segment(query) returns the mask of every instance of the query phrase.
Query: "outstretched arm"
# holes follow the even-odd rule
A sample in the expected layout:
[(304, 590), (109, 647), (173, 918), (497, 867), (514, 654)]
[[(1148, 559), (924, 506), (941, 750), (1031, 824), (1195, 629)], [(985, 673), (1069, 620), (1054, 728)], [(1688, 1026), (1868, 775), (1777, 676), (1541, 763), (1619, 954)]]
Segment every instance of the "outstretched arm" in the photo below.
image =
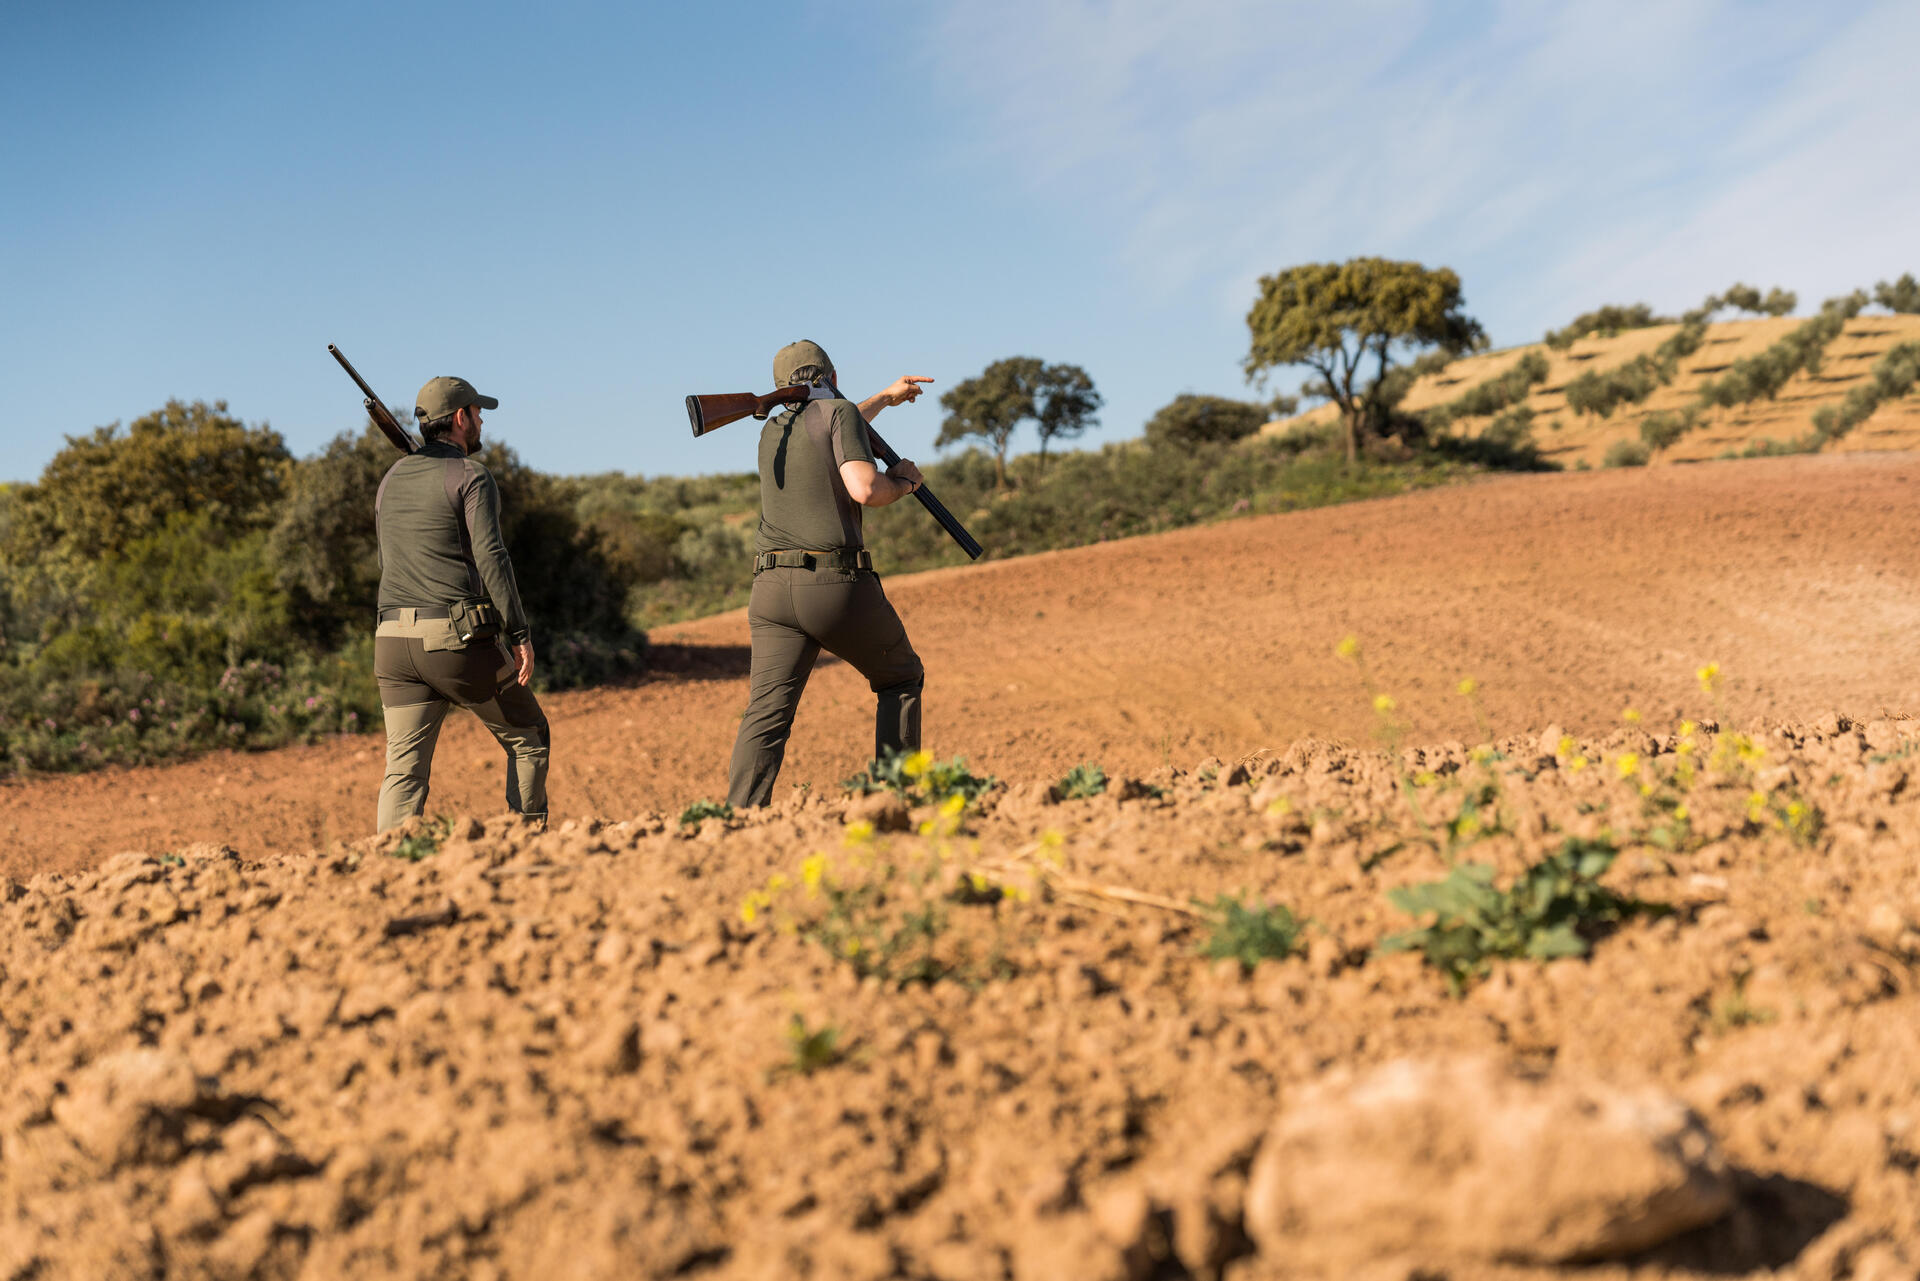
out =
[(920, 384), (933, 382), (931, 378), (916, 376), (903, 376), (882, 391), (859, 403), (858, 407), (863, 417), (870, 423), (883, 408), (902, 403), (909, 403), (921, 396), (923, 389)]

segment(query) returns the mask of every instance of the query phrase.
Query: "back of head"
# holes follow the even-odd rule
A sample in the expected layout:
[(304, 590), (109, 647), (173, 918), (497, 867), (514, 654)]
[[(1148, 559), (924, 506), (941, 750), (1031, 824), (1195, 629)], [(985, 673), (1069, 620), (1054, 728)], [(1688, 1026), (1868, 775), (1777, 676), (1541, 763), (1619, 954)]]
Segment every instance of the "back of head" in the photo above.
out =
[(834, 368), (829, 356), (820, 345), (810, 340), (798, 340), (783, 347), (776, 353), (773, 363), (773, 375), (776, 388), (809, 383), (822, 378), (833, 380)]

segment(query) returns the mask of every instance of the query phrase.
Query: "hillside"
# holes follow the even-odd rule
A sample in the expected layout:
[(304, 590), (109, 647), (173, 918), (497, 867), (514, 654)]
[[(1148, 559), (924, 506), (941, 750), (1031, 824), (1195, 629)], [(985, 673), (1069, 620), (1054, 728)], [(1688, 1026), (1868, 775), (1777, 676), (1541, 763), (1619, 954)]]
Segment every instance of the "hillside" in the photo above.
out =
[[(1601, 466), (1609, 448), (1621, 441), (1639, 441), (1641, 423), (1649, 414), (1680, 411), (1695, 402), (1703, 384), (1731, 368), (1736, 361), (1757, 355), (1805, 322), (1804, 316), (1721, 322), (1710, 326), (1703, 346), (1681, 361), (1678, 377), (1639, 404), (1624, 406), (1605, 418), (1568, 409), (1565, 392), (1569, 382), (1587, 372), (1612, 370), (1653, 351), (1681, 327), (1673, 324), (1580, 339), (1561, 352), (1541, 342), (1467, 357), (1416, 381), (1401, 407), (1415, 413), (1453, 399), (1474, 386), (1506, 373), (1536, 351), (1548, 359), (1548, 377), (1533, 388), (1524, 403), (1534, 411), (1533, 438), (1545, 459), (1564, 467)], [(1699, 426), (1672, 447), (1655, 455), (1655, 462), (1686, 462), (1737, 454), (1768, 440), (1789, 441), (1808, 433), (1815, 410), (1838, 403), (1867, 379), (1876, 361), (1898, 344), (1920, 341), (1920, 315), (1863, 315), (1854, 317), (1825, 349), (1818, 373), (1798, 372), (1774, 398), (1705, 411)], [(1920, 449), (1920, 393), (1884, 404), (1829, 452)], [(1335, 421), (1338, 410), (1325, 403), (1304, 414), (1267, 425), (1265, 432), (1278, 435), (1296, 426)], [(1474, 437), (1487, 428), (1491, 415), (1457, 421), (1455, 433)]]
[[(888, 586), (928, 667), (928, 745), (1002, 777), (1057, 775), (1083, 759), (1135, 773), (1319, 737), (1371, 742), (1376, 728), (1366, 689), (1330, 651), (1349, 632), (1368, 644), (1376, 680), (1397, 697), (1410, 734), (1465, 739), (1478, 731), (1472, 710), (1452, 691), (1463, 675), (1481, 681), (1485, 712), (1499, 732), (1608, 729), (1630, 703), (1653, 717), (1694, 711), (1693, 671), (1719, 660), (1741, 716), (1802, 717), (1920, 707), (1920, 679), (1906, 660), (1920, 589), (1912, 548), (1920, 539), (1920, 455), (1848, 455), (1583, 474), (1514, 476), (1403, 497), (1218, 524), (972, 567), (888, 578)], [(272, 753), (221, 752), (176, 765), (0, 783), (0, 874), (83, 865), (118, 850), (217, 839), (253, 854), (354, 838), (369, 830), (383, 763), (379, 738), (354, 736)], [(559, 818), (671, 810), (723, 790), (727, 754), (746, 695), (747, 623), (738, 612), (657, 630), (654, 673), (643, 683), (553, 696), (547, 703), (555, 731), (553, 802)], [(828, 789), (861, 765), (871, 744), (872, 695), (848, 667), (823, 661), (805, 697), (782, 782)], [(469, 717), (449, 719), (436, 770), (432, 808), (487, 813), (498, 806), (499, 751)]]

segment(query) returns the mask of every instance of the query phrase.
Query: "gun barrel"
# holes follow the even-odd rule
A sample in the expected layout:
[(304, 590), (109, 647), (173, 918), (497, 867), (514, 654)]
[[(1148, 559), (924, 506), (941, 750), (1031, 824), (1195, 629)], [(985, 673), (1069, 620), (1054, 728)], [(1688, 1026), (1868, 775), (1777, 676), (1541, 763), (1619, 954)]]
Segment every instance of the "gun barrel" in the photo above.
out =
[(392, 444), (404, 454), (411, 454), (417, 451), (418, 445), (399, 423), (373, 390), (336, 345), (330, 342), (327, 349), (362, 392), (364, 405), (371, 419)]

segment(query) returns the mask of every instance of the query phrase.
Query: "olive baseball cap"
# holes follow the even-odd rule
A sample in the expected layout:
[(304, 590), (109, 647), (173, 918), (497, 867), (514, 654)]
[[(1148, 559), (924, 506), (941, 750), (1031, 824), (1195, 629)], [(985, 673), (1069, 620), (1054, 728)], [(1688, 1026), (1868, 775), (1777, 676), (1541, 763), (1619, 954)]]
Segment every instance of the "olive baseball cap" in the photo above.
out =
[(834, 364), (821, 346), (809, 340), (800, 340), (788, 344), (779, 350), (774, 357), (773, 368), (774, 383), (777, 388), (787, 386), (794, 371), (805, 366), (814, 365), (832, 369)]
[(499, 403), (496, 398), (482, 395), (464, 378), (442, 376), (430, 379), (420, 390), (416, 399), (415, 416), (418, 421), (428, 422), (449, 416), (461, 408), (471, 406), (489, 410), (497, 409)]

